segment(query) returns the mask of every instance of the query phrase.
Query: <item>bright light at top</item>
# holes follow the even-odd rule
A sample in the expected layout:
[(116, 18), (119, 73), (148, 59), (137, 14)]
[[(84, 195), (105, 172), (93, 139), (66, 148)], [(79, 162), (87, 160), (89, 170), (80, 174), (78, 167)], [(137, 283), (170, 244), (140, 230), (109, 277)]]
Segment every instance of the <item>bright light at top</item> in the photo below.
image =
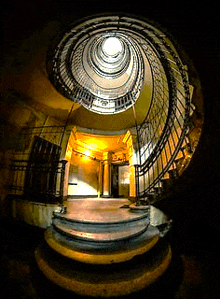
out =
[(114, 56), (118, 54), (118, 53), (122, 51), (122, 47), (121, 43), (119, 39), (115, 37), (110, 37), (106, 39), (103, 45), (103, 49), (106, 54), (110, 56)]

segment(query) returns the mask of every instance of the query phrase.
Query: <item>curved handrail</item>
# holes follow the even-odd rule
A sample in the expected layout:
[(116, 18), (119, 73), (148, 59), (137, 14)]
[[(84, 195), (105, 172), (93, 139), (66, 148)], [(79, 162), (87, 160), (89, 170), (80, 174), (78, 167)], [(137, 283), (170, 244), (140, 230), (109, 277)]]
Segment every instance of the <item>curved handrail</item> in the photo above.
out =
[[(147, 59), (152, 73), (153, 89), (151, 103), (149, 110), (143, 123), (137, 127), (137, 131), (139, 144), (140, 159), (141, 163), (136, 165), (137, 193), (137, 198), (148, 198), (151, 193), (155, 191), (155, 188), (163, 188), (163, 180), (168, 177), (177, 177), (187, 165), (193, 151), (188, 134), (191, 126), (190, 119), (191, 106), (190, 91), (190, 84), (187, 70), (175, 48), (173, 43), (164, 31), (143, 19), (123, 14), (118, 15), (103, 15), (100, 17), (87, 19), (79, 25), (69, 30), (55, 49), (52, 56), (48, 58), (52, 63), (52, 71), (49, 73), (50, 79), (57, 89), (67, 97), (75, 101), (84, 104), (88, 109), (93, 106), (93, 110), (98, 110), (99, 105), (95, 103), (104, 100), (91, 93), (91, 91), (83, 86), (85, 84), (76, 81), (67, 62), (71, 58), (74, 52), (75, 62), (75, 68), (80, 58), (75, 51), (76, 47), (81, 44), (83, 49), (83, 44), (85, 40), (101, 32), (116, 32), (127, 36), (135, 41), (135, 45), (144, 55), (143, 59)], [(129, 92), (122, 96), (114, 99), (115, 109), (112, 113), (117, 113), (127, 109), (133, 105), (140, 93), (143, 80), (143, 68), (144, 64), (140, 64), (137, 76)], [(82, 68), (79, 72), (78, 76), (85, 80), (85, 75), (86, 71)], [(108, 109), (105, 110), (103, 102), (102, 114), (108, 113)]]

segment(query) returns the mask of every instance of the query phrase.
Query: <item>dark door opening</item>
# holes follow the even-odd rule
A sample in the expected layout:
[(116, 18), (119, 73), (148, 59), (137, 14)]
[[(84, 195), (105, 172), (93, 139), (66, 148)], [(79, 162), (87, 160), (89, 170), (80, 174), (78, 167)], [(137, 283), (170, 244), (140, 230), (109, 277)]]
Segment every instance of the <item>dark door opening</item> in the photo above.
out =
[(114, 164), (112, 164), (111, 167), (111, 196), (115, 198), (119, 197), (119, 166)]

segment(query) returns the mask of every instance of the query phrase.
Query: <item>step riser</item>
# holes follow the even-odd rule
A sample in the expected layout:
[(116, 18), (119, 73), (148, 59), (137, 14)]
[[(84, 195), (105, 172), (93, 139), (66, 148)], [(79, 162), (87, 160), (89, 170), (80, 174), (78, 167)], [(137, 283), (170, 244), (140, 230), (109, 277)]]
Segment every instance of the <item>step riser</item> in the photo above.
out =
[(115, 242), (126, 241), (132, 238), (134, 238), (145, 232), (149, 226), (145, 225), (147, 226), (143, 226), (139, 229), (134, 231), (132, 230), (124, 236), (120, 236), (120, 232), (121, 234), (123, 233), (123, 229), (116, 231), (118, 232), (117, 236), (112, 235), (111, 233), (107, 232), (103, 234), (94, 233), (89, 236), (88, 237), (87, 233), (80, 235), (81, 234), (71, 233), (69, 232), (59, 228), (60, 227), (54, 227), (55, 231), (73, 240), (90, 243), (90, 242), (97, 243), (110, 243)]
[(148, 217), (138, 218), (132, 222), (123, 222), (115, 224), (116, 223), (109, 223), (105, 225), (98, 223), (93, 223), (87, 224), (78, 222), (71, 221), (71, 222), (64, 218), (60, 218), (55, 216), (53, 219), (53, 228), (59, 233), (67, 236), (67, 237), (83, 241), (94, 242), (111, 242), (115, 241), (124, 240), (134, 237), (144, 232), (147, 228), (149, 224), (149, 220)]
[(123, 222), (115, 224), (115, 223), (110, 224), (110, 223), (105, 225), (97, 223), (90, 224), (75, 222), (69, 222), (68, 220), (56, 218), (53, 218), (52, 222), (55, 227), (59, 225), (69, 229), (76, 230), (83, 232), (93, 233), (94, 232), (98, 232), (102, 233), (109, 232), (114, 232), (118, 230), (124, 230), (133, 228), (135, 226), (145, 226), (149, 224), (149, 218), (147, 217), (143, 219), (138, 219), (132, 222)]
[[(91, 220), (87, 220), (83, 218), (80, 219), (75, 216), (75, 215), (58, 213), (57, 212), (53, 214), (53, 219), (59, 218), (60, 219), (69, 223), (76, 223), (81, 224), (87, 226), (92, 225), (103, 225), (101, 226), (106, 227), (109, 225), (115, 225), (124, 223), (125, 224), (133, 223), (137, 221), (139, 221), (143, 219), (147, 219), (148, 218), (148, 214), (147, 213), (137, 216), (136, 214), (135, 216), (128, 210), (125, 218), (125, 213), (122, 217), (122, 218), (116, 221), (110, 221), (107, 219), (103, 221), (104, 220), (101, 221), (96, 219), (92, 221)], [(104, 210), (104, 214), (102, 210), (102, 214), (105, 215), (105, 211)], [(133, 216), (129, 218), (129, 214)], [(115, 211), (117, 214), (117, 209)]]
[(105, 265), (102, 269), (90, 266), (90, 270), (88, 273), (88, 265), (79, 265), (74, 262), (76, 261), (66, 261), (53, 256), (53, 252), (48, 251), (42, 246), (37, 248), (35, 252), (35, 256), (39, 269), (43, 272), (46, 277), (61, 287), (85, 297), (89, 296), (100, 297), (124, 296), (144, 288), (155, 282), (159, 277), (163, 275), (170, 264), (172, 256), (170, 246), (165, 244), (158, 249), (152, 249), (151, 254), (143, 255), (136, 260), (132, 259), (126, 262), (126, 266), (124, 270), (120, 263), (115, 269), (115, 265)]
[(70, 237), (65, 234), (53, 229), (52, 227), (45, 232), (45, 239), (51, 247), (51, 240), (54, 240), (58, 244), (63, 244), (62, 246), (70, 248), (77, 251), (81, 251), (81, 250), (90, 252), (99, 251), (112, 252), (110, 251), (126, 250), (131, 249), (135, 247), (144, 242), (147, 242), (158, 236), (159, 238), (159, 230), (155, 227), (149, 225), (144, 231), (132, 237), (129, 237), (123, 240), (111, 241), (107, 242), (97, 241), (98, 240), (91, 241)]

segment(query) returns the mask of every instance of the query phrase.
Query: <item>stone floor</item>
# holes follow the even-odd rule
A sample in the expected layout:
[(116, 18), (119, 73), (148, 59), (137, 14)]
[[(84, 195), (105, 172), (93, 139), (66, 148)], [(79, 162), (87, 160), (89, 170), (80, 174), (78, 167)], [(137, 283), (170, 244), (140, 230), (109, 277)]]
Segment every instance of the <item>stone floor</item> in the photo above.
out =
[[(49, 281), (44, 278), (36, 266), (34, 255), (34, 251), (36, 247), (43, 239), (44, 231), (35, 227), (31, 227), (22, 223), (16, 223), (7, 220), (1, 221), (0, 235), (1, 239), (1, 263), (0, 270), (1, 282), (0, 291), (0, 298), (9, 299), (44, 299), (57, 298), (74, 299), (83, 298), (69, 293), (55, 286)], [(137, 297), (141, 299), (160, 299), (165, 298), (172, 299), (214, 299), (220, 298), (220, 260), (219, 253), (207, 250), (196, 251), (188, 249), (175, 243), (175, 235), (170, 237), (171, 246), (174, 248), (174, 261), (170, 269), (168, 269), (166, 274), (157, 285), (148, 290), (144, 290)], [(136, 293), (133, 298), (137, 298)]]
[[(116, 198), (101, 199), (97, 198), (87, 198), (83, 199), (75, 199), (69, 200), (64, 203), (67, 208), (67, 212), (66, 217), (74, 218), (75, 220), (79, 220), (99, 222), (115, 222), (123, 220), (121, 219), (131, 220), (137, 218), (138, 212), (134, 212), (130, 211), (131, 210), (127, 208), (130, 203), (128, 199)], [(166, 221), (166, 215), (157, 209), (152, 206), (150, 212), (150, 219), (151, 225), (157, 226)], [(143, 212), (142, 212), (139, 213), (140, 217)]]
[(110, 198), (105, 200), (101, 199), (85, 198), (87, 199), (80, 199), (68, 200), (65, 204), (67, 207), (67, 213), (65, 216), (68, 218), (72, 218), (76, 220), (80, 220), (92, 222), (116, 222), (121, 221), (121, 219), (131, 220), (137, 217), (136, 213), (129, 212), (130, 210), (126, 208), (129, 204), (129, 200), (125, 199)]

